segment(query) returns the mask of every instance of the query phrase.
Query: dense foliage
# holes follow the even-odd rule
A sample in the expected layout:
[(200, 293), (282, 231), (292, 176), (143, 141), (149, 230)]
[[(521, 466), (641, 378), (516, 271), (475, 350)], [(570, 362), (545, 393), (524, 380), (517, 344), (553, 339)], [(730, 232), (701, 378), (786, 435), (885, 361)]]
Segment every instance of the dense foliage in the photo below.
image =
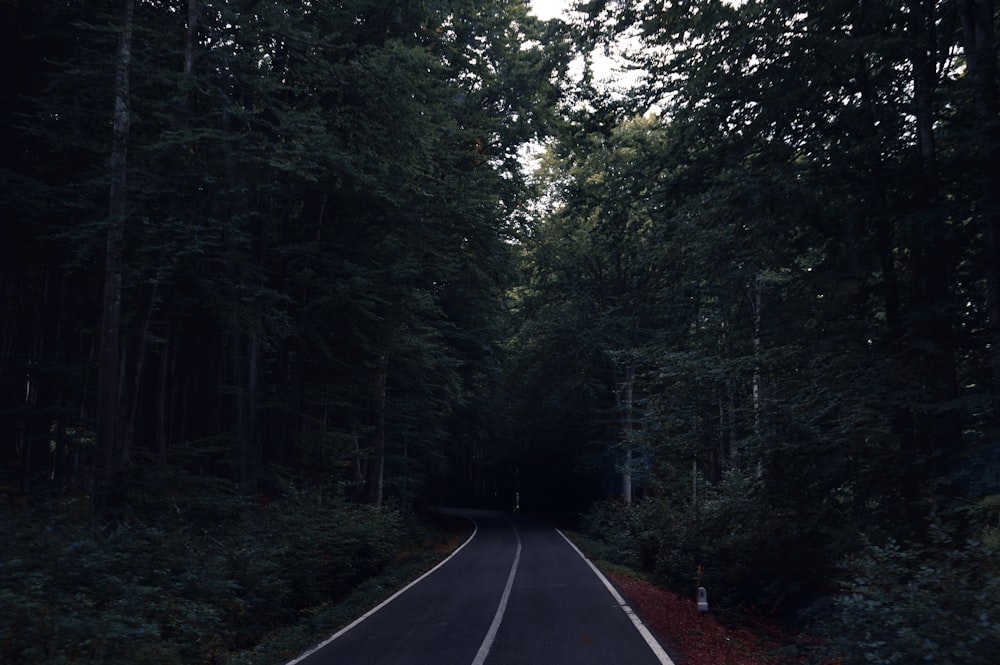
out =
[(169, 461), (195, 472), (234, 480), (246, 496), (270, 491), (262, 477), (270, 464), (289, 468), (308, 482), (348, 481), (355, 498), (377, 504), (390, 495), (404, 500), (463, 496), (476, 491), (475, 457), (496, 447), (507, 426), (495, 406), (506, 317), (501, 298), (513, 279), (513, 240), (524, 224), (519, 148), (550, 125), (556, 75), (564, 60), (558, 26), (542, 24), (511, 2), (389, 3), (365, 0), (338, 4), (123, 0), (103, 3), (17, 3), (0, 6), (9, 67), (3, 111), (2, 237), (0, 466), (23, 494), (89, 490), (97, 516), (125, 509), (129, 472)]
[[(502, 346), (509, 322), (502, 298), (514, 279), (514, 241), (526, 224), (520, 148), (549, 127), (569, 44), (558, 24), (544, 24), (509, 0), (290, 2), (186, 0), (0, 2), (0, 39), (6, 60), (0, 114), (0, 515), (5, 540), (0, 558), (0, 662), (219, 662), (317, 608), (341, 601), (349, 591), (422, 542), (402, 523), (420, 503), (487, 500), (495, 481), (483, 471), (509, 430), (501, 381)], [(328, 616), (285, 645), (292, 654), (330, 632)]]
[(387, 593), (384, 589), (360, 597), (361, 605), (349, 603), (351, 593), (366, 580), (391, 568), (396, 572), (381, 581), (391, 586), (422, 571), (433, 561), (421, 552), (432, 551), (447, 535), (425, 528), (393, 509), (349, 503), (333, 494), (287, 487), (282, 498), (256, 510), (252, 519), (232, 488), (199, 486), (199, 480), (174, 475), (163, 483), (183, 483), (190, 497), (164, 500), (170, 494), (148, 495), (133, 503), (135, 516), (95, 533), (89, 523), (86, 504), (73, 499), (43, 508), (5, 509), (0, 515), (5, 536), (0, 548), (0, 600), (5, 608), (0, 619), (0, 663), (271, 663), (288, 659), (335, 630)]
[[(543, 222), (524, 251), (515, 355), (525, 399), (518, 408), (522, 444), (619, 497), (587, 512), (586, 525), (620, 560), (645, 569), (680, 592), (691, 593), (698, 568), (718, 609), (752, 606), (826, 624), (845, 662), (990, 662), (1000, 648), (995, 520), (990, 497), (1000, 492), (996, 350), (1000, 325), (997, 181), (1000, 150), (995, 8), (991, 2), (690, 1), (582, 3), (588, 33), (611, 41), (625, 37), (645, 81), (630, 99), (593, 95), (569, 111), (569, 129), (549, 146), (539, 178), (547, 197)], [(571, 489), (558, 481), (531, 487), (541, 505), (566, 499)]]
[[(562, 514), (579, 512), (613, 555), (686, 592), (699, 569), (717, 607), (756, 606), (826, 626), (832, 637), (817, 651), (853, 662), (987, 662), (1000, 648), (996, 496), (1000, 495), (1000, 90), (993, 0), (669, 0), (584, 2), (573, 23), (537, 21), (515, 0), (260, 2), (195, 0), (2, 3), (4, 82), (0, 195), (0, 475), (12, 533), (0, 594), (26, 611), (5, 617), (4, 650), (28, 661), (83, 638), (68, 605), (93, 607), (110, 640), (158, 634), (166, 651), (132, 659), (213, 660), (217, 651), (243, 648), (302, 609), (329, 601), (390, 561), (401, 540), (400, 513), (377, 506), (466, 501)], [(608, 92), (596, 71), (601, 50), (623, 39), (643, 77), (636, 90)], [(168, 576), (189, 540), (206, 561), (204, 577)], [(244, 625), (221, 645), (199, 644), (197, 634), (236, 616)], [(80, 595), (49, 614), (42, 601), (80, 582)], [(523, 177), (526, 147), (542, 148), (534, 181)], [(307, 570), (325, 580), (313, 589), (295, 577)], [(126, 647), (93, 642), (87, 654)]]

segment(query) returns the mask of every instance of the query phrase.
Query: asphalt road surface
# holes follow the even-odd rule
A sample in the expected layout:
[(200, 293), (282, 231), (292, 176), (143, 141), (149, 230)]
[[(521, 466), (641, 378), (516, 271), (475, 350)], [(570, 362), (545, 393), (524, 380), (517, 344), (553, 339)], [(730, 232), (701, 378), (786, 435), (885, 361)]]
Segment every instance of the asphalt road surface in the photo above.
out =
[(665, 652), (606, 580), (557, 530), (542, 522), (506, 513), (448, 510), (474, 521), (476, 528), (472, 537), (441, 565), (379, 607), (287, 665), (673, 665)]

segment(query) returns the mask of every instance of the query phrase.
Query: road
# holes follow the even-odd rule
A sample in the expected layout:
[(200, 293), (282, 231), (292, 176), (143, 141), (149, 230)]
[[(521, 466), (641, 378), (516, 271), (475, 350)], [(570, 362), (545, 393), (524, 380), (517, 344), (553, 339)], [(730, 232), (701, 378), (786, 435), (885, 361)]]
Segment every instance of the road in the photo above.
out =
[(469, 518), (477, 525), (474, 534), (445, 562), (369, 614), (287, 665), (673, 665), (671, 660), (611, 586), (556, 529), (538, 520), (504, 513), (453, 510), (447, 512)]

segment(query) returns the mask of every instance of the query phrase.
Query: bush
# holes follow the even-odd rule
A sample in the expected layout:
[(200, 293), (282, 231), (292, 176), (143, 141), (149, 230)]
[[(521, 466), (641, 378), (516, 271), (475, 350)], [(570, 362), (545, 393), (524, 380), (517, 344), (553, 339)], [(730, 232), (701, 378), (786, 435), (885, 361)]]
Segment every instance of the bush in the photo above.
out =
[(642, 571), (652, 572), (661, 551), (663, 535), (659, 522), (667, 513), (651, 500), (629, 505), (617, 499), (608, 499), (598, 503), (584, 516), (583, 527), (585, 534), (604, 543), (603, 554), (607, 560)]
[[(405, 548), (411, 536), (401, 515), (393, 509), (358, 506), (317, 490), (291, 493), (265, 507), (251, 505), (229, 493), (174, 504), (170, 511), (150, 503), (132, 507), (127, 520), (101, 530), (93, 529), (84, 511), (73, 509), (72, 501), (31, 511), (21, 506), (0, 506), (0, 603), (0, 663), (77, 663), (183, 664), (224, 662), (229, 653), (251, 647), (273, 630), (298, 621), (315, 606), (336, 603), (364, 581), (383, 570)], [(203, 508), (213, 503), (218, 507), (214, 515)]]
[(832, 546), (829, 531), (836, 529), (835, 521), (818, 511), (802, 510), (801, 506), (783, 507), (766, 493), (764, 484), (752, 476), (734, 472), (715, 485), (704, 484), (696, 512), (688, 505), (675, 506), (665, 497), (649, 497), (631, 507), (613, 499), (599, 503), (585, 516), (585, 533), (605, 544), (607, 559), (651, 574), (656, 582), (679, 593), (693, 594), (699, 565), (702, 572), (701, 583), (709, 590), (715, 609), (735, 617), (747, 605), (774, 612), (793, 608), (812, 594), (828, 576), (843, 544)]
[(870, 544), (862, 553), (844, 562), (846, 581), (835, 601), (835, 615), (826, 625), (830, 645), (821, 656), (839, 655), (846, 665), (860, 664), (897, 665), (928, 661), (937, 665), (992, 665), (1000, 651), (1000, 553), (983, 542), (956, 546), (938, 529), (932, 544), (887, 542), (881, 545)]

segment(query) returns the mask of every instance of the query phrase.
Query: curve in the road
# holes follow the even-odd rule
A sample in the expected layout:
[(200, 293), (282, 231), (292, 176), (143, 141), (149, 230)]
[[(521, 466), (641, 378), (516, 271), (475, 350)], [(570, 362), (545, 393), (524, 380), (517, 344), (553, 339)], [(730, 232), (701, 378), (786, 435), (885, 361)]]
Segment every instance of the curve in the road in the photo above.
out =
[(339, 638), (373, 615), (446, 564), (461, 552), (475, 537), (478, 532), (478, 524), (473, 520), (474, 529), (468, 538), (446, 558), (379, 604), (322, 642), (287, 663), (287, 665), (296, 665), (318, 651)]

